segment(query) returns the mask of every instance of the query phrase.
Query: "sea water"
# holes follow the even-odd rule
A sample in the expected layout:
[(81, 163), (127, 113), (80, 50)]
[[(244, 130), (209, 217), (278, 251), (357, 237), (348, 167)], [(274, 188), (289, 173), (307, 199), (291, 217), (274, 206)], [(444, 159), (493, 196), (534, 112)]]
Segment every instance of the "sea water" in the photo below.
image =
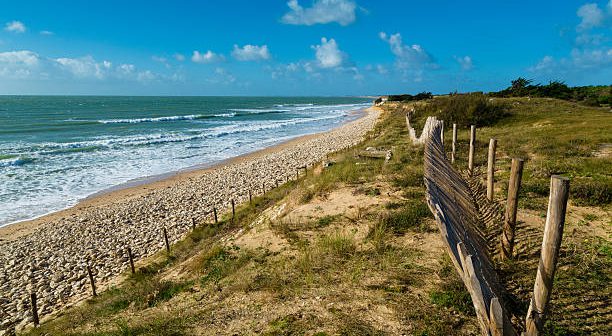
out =
[(371, 99), (348, 97), (105, 97), (82, 96), (0, 96), (0, 226), (19, 221), (30, 219), (75, 205), (81, 199), (93, 194), (138, 178), (163, 174), (202, 164), (206, 165), (276, 144), (294, 137), (328, 130), (355, 117), (354, 111), (370, 106)]

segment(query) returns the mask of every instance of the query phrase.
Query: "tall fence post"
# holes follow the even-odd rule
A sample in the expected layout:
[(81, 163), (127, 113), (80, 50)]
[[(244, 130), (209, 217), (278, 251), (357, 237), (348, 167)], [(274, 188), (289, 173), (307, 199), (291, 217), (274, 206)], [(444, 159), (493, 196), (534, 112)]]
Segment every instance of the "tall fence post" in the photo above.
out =
[(524, 160), (513, 157), (512, 161), (510, 177), (508, 188), (508, 192), (505, 216), (502, 233), (502, 259), (508, 259), (512, 258), (513, 252), (516, 221), (516, 216), (518, 204), (518, 194), (520, 189)]
[(526, 318), (526, 335), (538, 335), (542, 330), (545, 316), (552, 289), (554, 276), (562, 238), (569, 191), (569, 179), (564, 177), (553, 175), (551, 178), (549, 203), (542, 244), (541, 256), (534, 286), (533, 294)]
[(133, 258), (132, 252), (130, 247), (127, 247), (127, 252), (129, 260), (131, 271), (132, 274), (135, 274), (135, 268)]
[(92, 294), (94, 297), (98, 295), (97, 294), (94, 279), (92, 271), (90, 266), (88, 264), (86, 267), (90, 281), (92, 289)]
[(474, 157), (475, 147), (474, 149), (476, 138), (476, 126), (471, 124), (470, 133), (469, 153), (468, 160), (468, 169), (470, 173), (473, 171), (474, 165)]
[(34, 325), (36, 328), (39, 324), (39, 318), (37, 304), (37, 297), (35, 292), (32, 292), (30, 296), (31, 301), (31, 305), (33, 320)]
[(216, 207), (213, 207), (213, 208), (214, 224), (218, 224), (218, 220), (217, 211)]
[(252, 193), (250, 189), (248, 191), (249, 200), (249, 204), (252, 204)]
[(452, 146), (451, 159), (451, 163), (453, 163), (454, 165), (456, 152), (457, 132), (457, 124), (455, 123), (453, 123), (452, 140)]
[(235, 203), (234, 199), (231, 200), (232, 212), (232, 223), (234, 222), (235, 218)]
[(163, 236), (165, 244), (166, 250), (166, 251), (169, 255), (170, 251), (170, 247), (167, 234), (167, 230), (164, 226), (163, 231)]
[(493, 200), (494, 190), (494, 179), (495, 165), (496, 155), (497, 139), (491, 138), (489, 144), (488, 156), (487, 177), (487, 198), (491, 201)]

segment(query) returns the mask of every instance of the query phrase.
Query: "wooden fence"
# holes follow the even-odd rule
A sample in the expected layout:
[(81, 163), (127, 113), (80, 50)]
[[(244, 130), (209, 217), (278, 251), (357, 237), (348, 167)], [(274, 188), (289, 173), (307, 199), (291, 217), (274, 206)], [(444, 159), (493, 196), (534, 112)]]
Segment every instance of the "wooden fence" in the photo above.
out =
[[(453, 125), (451, 162), (447, 159), (444, 144), (444, 122), (429, 116), (419, 138), (411, 126), (409, 112), (406, 118), (410, 138), (417, 144), (424, 144), (424, 176), (427, 202), (431, 211), (434, 215), (449, 255), (456, 269), (470, 294), (481, 330), (482, 335), (517, 335), (518, 333), (510, 319), (513, 315), (505, 306), (503, 300), (504, 289), (499, 280), (494, 265), (491, 253), (497, 250), (501, 252), (504, 259), (512, 258), (518, 194), (520, 187), (523, 163), (522, 159), (513, 159), (505, 216), (503, 220), (495, 221), (490, 220), (498, 212), (493, 201), (493, 187), (497, 141), (491, 138), (489, 147), (486, 195), (483, 202), (482, 195), (473, 191), (481, 186), (480, 182), (474, 183), (474, 158), (476, 129), (473, 125), (470, 130), (470, 144), (468, 173), (469, 179), (465, 179), (454, 166), (457, 126)], [(569, 179), (557, 176), (551, 176), (551, 192), (540, 261), (528, 314), (525, 320), (525, 335), (537, 335), (541, 333), (552, 286), (562, 235), (569, 188)], [(484, 225), (503, 221), (503, 226), (498, 228)], [(500, 236), (500, 249), (494, 247), (495, 236)]]

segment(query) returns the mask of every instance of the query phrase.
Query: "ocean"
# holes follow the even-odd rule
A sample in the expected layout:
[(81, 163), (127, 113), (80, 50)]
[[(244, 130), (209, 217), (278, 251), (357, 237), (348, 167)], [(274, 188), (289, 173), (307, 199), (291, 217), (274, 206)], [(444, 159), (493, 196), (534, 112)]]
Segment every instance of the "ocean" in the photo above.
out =
[(80, 199), (136, 179), (168, 173), (200, 165), (210, 165), (223, 160), (270, 146), (298, 136), (325, 131), (356, 118), (354, 111), (370, 106), (372, 99), (348, 97), (122, 97), (66, 96), (0, 96), (0, 226), (37, 217), (75, 205)]

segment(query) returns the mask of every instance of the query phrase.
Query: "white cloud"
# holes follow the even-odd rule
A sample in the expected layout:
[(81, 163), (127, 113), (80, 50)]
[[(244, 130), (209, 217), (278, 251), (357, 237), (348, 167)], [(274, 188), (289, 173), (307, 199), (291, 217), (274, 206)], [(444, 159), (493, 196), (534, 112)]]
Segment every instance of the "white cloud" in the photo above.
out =
[(156, 62), (165, 63), (167, 62), (167, 58), (161, 56), (157, 56), (155, 55), (151, 57), (152, 60)]
[(322, 44), (313, 46), (312, 47), (315, 51), (317, 62), (319, 67), (324, 68), (334, 68), (342, 65), (345, 58), (345, 54), (341, 51), (340, 51), (336, 42), (333, 38), (328, 40), (328, 39), (324, 37), (320, 39)]
[(404, 44), (400, 32), (389, 36), (385, 32), (380, 32), (379, 36), (381, 39), (389, 44), (391, 52), (396, 56), (396, 67), (403, 70), (412, 69), (422, 69), (426, 67), (437, 67), (432, 57), (418, 44), (408, 45)]
[(176, 60), (181, 62), (185, 60), (185, 56), (179, 53), (174, 54), (174, 56)]
[(579, 30), (587, 30), (599, 26), (603, 23), (604, 19), (604, 14), (603, 12), (596, 3), (590, 3), (582, 6), (577, 10), (577, 14), (581, 19), (581, 21), (577, 28)]
[(22, 22), (18, 21), (13, 21), (6, 23), (5, 28), (6, 31), (18, 33), (23, 33), (26, 31), (26, 27)]
[(568, 57), (561, 58), (557, 60), (550, 56), (546, 56), (534, 66), (529, 68), (529, 71), (538, 73), (557, 74), (572, 73), (590, 71), (600, 71), (608, 68), (612, 68), (612, 48), (604, 48), (600, 49), (593, 49), (587, 50), (573, 49)]
[(260, 46), (248, 44), (240, 48), (238, 45), (234, 45), (234, 48), (232, 52), (232, 56), (236, 59), (240, 61), (252, 61), (267, 60), (271, 58), (271, 55), (268, 49), (267, 45)]
[(40, 31), (41, 36), (42, 35), (49, 36), (56, 35), (52, 32), (47, 30), (44, 30)]
[(380, 64), (377, 64), (375, 67), (376, 71), (380, 74), (383, 75), (388, 74), (389, 71), (388, 70), (386, 67)]
[(157, 79), (157, 77), (154, 73), (149, 70), (144, 70), (146, 71), (142, 71), (137, 74), (136, 79), (137, 81), (145, 83), (153, 81)]
[(471, 57), (469, 56), (465, 56), (463, 57), (455, 57), (456, 60), (459, 64), (463, 70), (467, 71), (472, 69), (473, 67), (473, 62)]
[(76, 77), (81, 78), (89, 78), (104, 79), (107, 75), (112, 66), (111, 62), (105, 60), (101, 62), (97, 62), (91, 55), (79, 58), (59, 58), (55, 59), (56, 65), (62, 69), (71, 73)]
[(304, 25), (325, 24), (335, 22), (345, 26), (354, 22), (356, 18), (355, 12), (357, 7), (354, 1), (346, 0), (314, 0), (311, 8), (305, 8), (299, 5), (298, 0), (291, 0), (286, 3), (291, 10), (281, 18), (282, 22), (287, 24)]
[(12, 64), (17, 65), (19, 64), (27, 66), (36, 66), (39, 62), (39, 55), (31, 51), (25, 50), (17, 51), (4, 52), (0, 53), (0, 63), (7, 64)]
[(221, 67), (216, 67), (218, 68), (215, 68), (214, 76), (207, 79), (208, 82), (214, 84), (230, 84), (235, 82), (236, 81), (236, 77), (225, 69)]
[(33, 72), (39, 65), (41, 61), (39, 55), (31, 51), (25, 50), (19, 51), (0, 52), (0, 77), (13, 78), (26, 78), (31, 76)]
[(225, 58), (224, 57), (209, 50), (205, 53), (200, 53), (199, 51), (195, 50), (192, 55), (191, 60), (196, 63), (211, 63), (221, 61)]

